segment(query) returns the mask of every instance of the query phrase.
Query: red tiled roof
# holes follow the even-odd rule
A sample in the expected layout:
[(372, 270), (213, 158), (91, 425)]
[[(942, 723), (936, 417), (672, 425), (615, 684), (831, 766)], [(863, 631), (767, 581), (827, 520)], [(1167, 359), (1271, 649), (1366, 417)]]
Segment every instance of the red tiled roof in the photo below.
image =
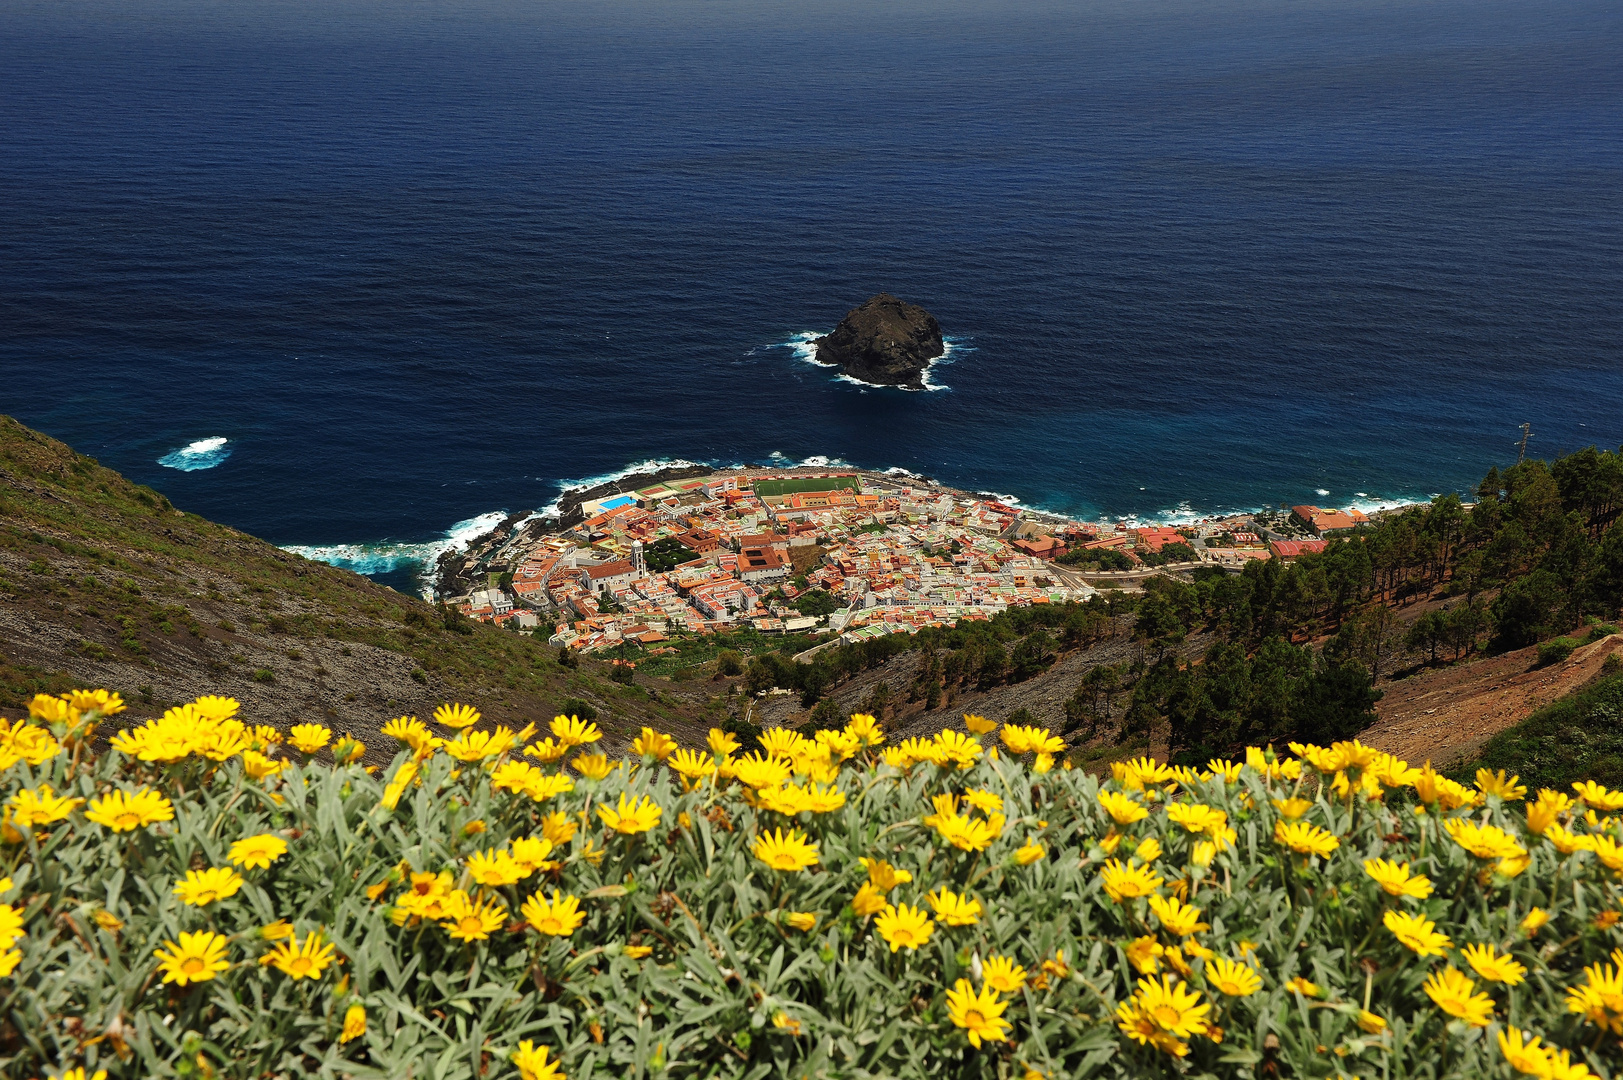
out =
[(586, 567), (586, 573), (590, 579), (595, 580), (611, 577), (632, 574), (635, 570), (631, 562), (623, 559), (594, 566)]

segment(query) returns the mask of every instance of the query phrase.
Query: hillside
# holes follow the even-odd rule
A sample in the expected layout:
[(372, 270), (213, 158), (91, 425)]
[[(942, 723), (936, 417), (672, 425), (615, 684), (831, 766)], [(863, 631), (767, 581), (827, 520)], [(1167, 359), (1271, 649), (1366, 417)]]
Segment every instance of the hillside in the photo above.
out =
[(627, 687), (608, 680), (606, 667), (588, 660), (566, 669), (544, 642), (477, 624), (349, 572), (287, 553), (261, 540), (177, 508), (167, 499), (8, 417), (0, 416), (0, 707), (18, 707), (34, 693), (87, 684), (117, 690), (132, 704), (127, 719), (141, 719), (204, 693), (230, 694), (243, 703), (246, 720), (283, 725), (314, 719), (367, 740), (384, 719), (403, 713), (427, 718), (441, 701), (465, 701), (499, 721), (547, 720), (571, 696), (592, 704), (615, 742), (645, 722), (678, 732), (690, 731), (707, 695)]
[(1561, 663), (1538, 667), (1537, 649), (1530, 647), (1382, 684), (1385, 696), (1376, 706), (1378, 721), (1360, 736), (1362, 741), (1415, 763), (1429, 759), (1440, 768), (1472, 755), (1497, 734), (1518, 725), (1545, 706), (1573, 694), (1618, 666), (1609, 660), (1623, 651), (1623, 635), (1613, 634), (1579, 648)]

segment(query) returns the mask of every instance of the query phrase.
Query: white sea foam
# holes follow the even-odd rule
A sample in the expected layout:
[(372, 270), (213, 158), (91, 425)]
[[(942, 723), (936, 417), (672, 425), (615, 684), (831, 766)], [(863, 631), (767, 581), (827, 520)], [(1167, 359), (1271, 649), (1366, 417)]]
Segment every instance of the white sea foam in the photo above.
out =
[(765, 464), (775, 468), (783, 468), (787, 469), (800, 468), (826, 469), (831, 468), (859, 468), (839, 456), (813, 455), (797, 461), (780, 451), (773, 451), (766, 459)]
[(838, 368), (837, 364), (823, 362), (818, 359), (818, 351), (815, 345), (816, 339), (826, 336), (826, 332), (812, 331), (804, 331), (794, 335), (787, 341), (778, 343), (778, 347), (790, 348), (797, 359), (823, 368)]
[(1319, 497), (1327, 496), (1331, 493), (1328, 489), (1318, 488), (1314, 491)]
[(507, 517), (506, 511), (492, 511), (457, 523), (437, 539), (420, 542), (391, 542), (326, 545), (286, 545), (283, 549), (310, 559), (324, 562), (363, 574), (380, 574), (407, 567), (416, 567), (421, 572), (432, 568), (444, 552), (464, 549), (481, 536), (491, 531)]
[[(974, 351), (974, 347), (967, 344), (967, 339), (943, 337), (944, 350), (942, 355), (929, 362), (921, 374), (922, 391), (938, 391), (951, 390), (948, 385), (932, 382), (932, 374), (936, 367), (952, 363), (958, 353)], [(820, 361), (814, 341), (826, 334), (818, 331), (805, 331), (793, 335), (788, 341), (777, 343), (776, 347), (790, 348), (797, 359), (825, 369), (837, 369), (839, 365)], [(897, 389), (920, 393), (920, 388), (902, 387), (870, 383), (850, 376), (842, 372), (833, 381), (843, 382), (866, 389)]]
[(1384, 497), (1377, 495), (1365, 495), (1350, 502), (1339, 509), (1352, 509), (1367, 514), (1372, 512), (1391, 510), (1398, 507), (1429, 503), (1436, 496), (1424, 494), (1409, 494), (1389, 497)]
[(231, 453), (228, 437), (215, 436), (197, 440), (158, 459), (157, 464), (181, 471), (197, 471), (215, 467), (227, 459)]

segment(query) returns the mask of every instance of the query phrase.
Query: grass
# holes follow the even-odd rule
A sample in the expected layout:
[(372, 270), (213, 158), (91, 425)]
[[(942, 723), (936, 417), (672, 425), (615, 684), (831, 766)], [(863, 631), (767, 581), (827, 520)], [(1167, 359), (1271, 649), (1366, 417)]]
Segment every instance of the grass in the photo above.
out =
[(830, 491), (845, 488), (857, 493), (861, 491), (860, 477), (843, 477), (790, 478), (774, 480), (758, 480), (754, 482), (753, 489), (756, 495), (762, 497), (776, 497), (787, 494)]

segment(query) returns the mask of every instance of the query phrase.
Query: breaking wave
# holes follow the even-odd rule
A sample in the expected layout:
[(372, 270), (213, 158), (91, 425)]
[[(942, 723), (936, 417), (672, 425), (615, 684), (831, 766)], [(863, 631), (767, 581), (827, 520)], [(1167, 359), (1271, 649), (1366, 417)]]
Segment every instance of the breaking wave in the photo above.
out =
[(157, 463), (165, 467), (188, 472), (208, 469), (217, 466), (226, 460), (232, 452), (227, 438), (217, 436), (197, 440), (158, 459)]
[(492, 511), (455, 524), (437, 539), (421, 542), (389, 542), (325, 545), (284, 545), (283, 550), (366, 575), (381, 574), (414, 566), (420, 570), (431, 568), (446, 551), (465, 548), (479, 537), (491, 531), (507, 517), (506, 511)]
[[(952, 363), (958, 353), (974, 351), (974, 347), (968, 344), (966, 339), (943, 336), (944, 353), (930, 362), (921, 374), (922, 391), (942, 391), (951, 389), (948, 385), (932, 382), (932, 375), (937, 367)], [(796, 359), (826, 369), (838, 370), (838, 365), (824, 362), (818, 358), (814, 341), (826, 334), (816, 331), (803, 331), (774, 346), (791, 349)], [(894, 389), (912, 392), (922, 392), (913, 388), (869, 383), (842, 373), (835, 376), (834, 381), (847, 383), (867, 389)]]
[(812, 455), (797, 462), (777, 450), (768, 456), (766, 463), (772, 467), (791, 468), (859, 468), (839, 456)]

